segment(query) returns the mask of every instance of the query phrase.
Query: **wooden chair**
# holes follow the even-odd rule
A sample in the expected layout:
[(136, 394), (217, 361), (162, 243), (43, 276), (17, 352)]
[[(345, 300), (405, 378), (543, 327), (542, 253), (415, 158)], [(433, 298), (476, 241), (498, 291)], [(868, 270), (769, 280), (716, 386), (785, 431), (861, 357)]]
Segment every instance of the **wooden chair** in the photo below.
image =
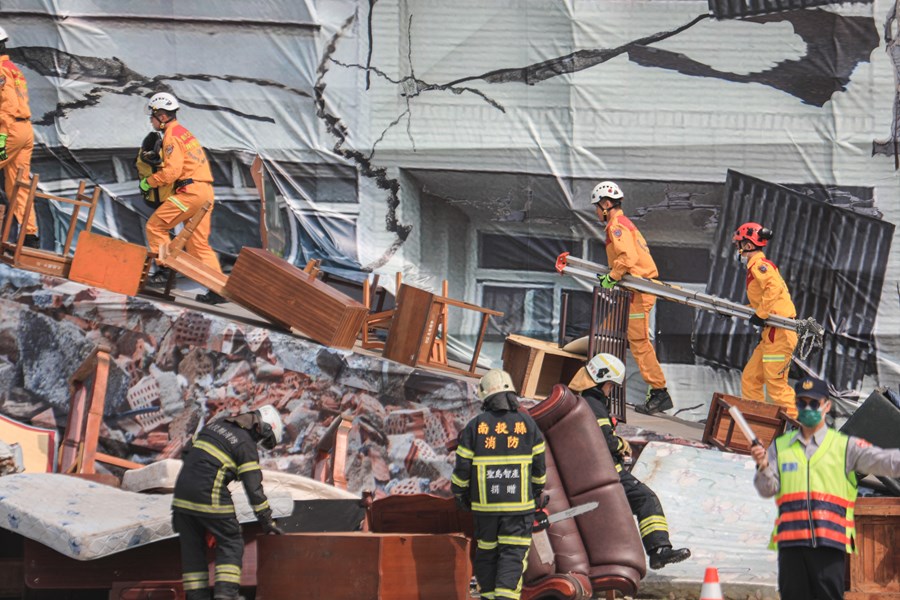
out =
[[(380, 310), (383, 302), (383, 295), (378, 306), (378, 310), (371, 313), (375, 295), (378, 293), (377, 280), (377, 274), (373, 283), (367, 279), (363, 281), (363, 303), (370, 312), (367, 316), (361, 331), (361, 346), (366, 349), (383, 350), (386, 344), (374, 337), (378, 330), (388, 331), (390, 327), (394, 313), (396, 309)], [(403, 274), (397, 272), (395, 278), (395, 289), (399, 290)]]
[(16, 243), (7, 242), (15, 216), (11, 210), (4, 215), (2, 235), (2, 260), (15, 267), (55, 276), (67, 277), (72, 262), (71, 251), (81, 207), (88, 208), (85, 231), (91, 230), (94, 217), (101, 190), (96, 185), (91, 196), (86, 194), (86, 182), (82, 180), (74, 199), (38, 192), (39, 175), (33, 174), (29, 177), (24, 176), (24, 169), (20, 168), (17, 173), (12, 193), (13, 198), (17, 197), (22, 189), (27, 189), (27, 197), (24, 219), (26, 223), (34, 208), (35, 199), (60, 202), (73, 205), (72, 214), (69, 221), (65, 240), (61, 254), (23, 246), (26, 235), (24, 223), (20, 225)]
[(61, 446), (59, 460), (59, 473), (92, 475), (96, 475), (95, 462), (101, 462), (127, 469), (138, 468), (142, 465), (97, 451), (100, 427), (103, 417), (110, 362), (110, 348), (106, 346), (98, 346), (69, 379), (72, 396), (64, 437)]
[[(383, 357), (411, 366), (424, 366), (468, 376), (475, 376), (477, 364), (487, 327), (489, 316), (503, 316), (504, 313), (428, 292), (403, 283), (399, 288), (397, 299), (397, 307), (394, 311), (390, 328), (383, 352)], [(446, 361), (446, 311), (449, 306), (475, 311), (481, 314), (481, 323), (471, 362), (466, 370), (449, 365)], [(435, 351), (434, 347), (436, 343), (444, 345), (442, 349), (444, 361), (440, 360), (441, 350)]]

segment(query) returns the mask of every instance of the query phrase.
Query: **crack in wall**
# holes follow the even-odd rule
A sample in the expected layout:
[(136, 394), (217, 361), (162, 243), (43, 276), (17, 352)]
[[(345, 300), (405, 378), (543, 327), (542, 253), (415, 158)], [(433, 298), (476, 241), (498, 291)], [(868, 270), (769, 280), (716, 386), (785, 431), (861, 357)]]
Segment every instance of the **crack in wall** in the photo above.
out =
[[(233, 75), (185, 74), (160, 75), (150, 78), (131, 69), (117, 57), (107, 58), (77, 55), (49, 47), (24, 46), (10, 49), (9, 54), (14, 60), (45, 77), (99, 84), (82, 94), (80, 99), (57, 103), (55, 108), (34, 119), (35, 125), (52, 125), (57, 118), (63, 118), (75, 111), (97, 105), (106, 94), (146, 97), (158, 91), (174, 91), (165, 82), (180, 81), (213, 81), (240, 82), (279, 89), (306, 98), (311, 98), (309, 93), (273, 80)], [(198, 109), (228, 113), (250, 120), (275, 123), (272, 117), (244, 112), (225, 106), (206, 104), (178, 98), (183, 105)]]
[(360, 266), (363, 271), (372, 271), (385, 265), (407, 239), (413, 226), (400, 223), (396, 213), (399, 202), (399, 181), (395, 178), (388, 177), (386, 167), (376, 167), (368, 157), (358, 150), (346, 148), (348, 128), (339, 117), (328, 110), (324, 94), (326, 87), (324, 78), (328, 71), (327, 63), (339, 64), (333, 58), (338, 42), (357, 18), (355, 13), (348, 17), (331, 39), (325, 49), (317, 70), (317, 79), (314, 88), (317, 117), (323, 121), (329, 133), (337, 139), (332, 150), (340, 156), (355, 163), (359, 172), (366, 177), (372, 179), (379, 188), (389, 192), (387, 202), (388, 211), (385, 217), (386, 231), (396, 234), (396, 239), (382, 255), (367, 265)]
[(676, 35), (707, 19), (711, 15), (701, 15), (678, 28), (653, 34), (614, 48), (579, 50), (564, 56), (521, 67), (500, 69), (455, 80), (446, 85), (455, 86), (466, 82), (480, 80), (491, 84), (518, 83), (533, 85), (555, 77), (570, 74), (593, 67), (626, 53), (631, 61), (641, 66), (671, 70), (693, 77), (710, 77), (738, 83), (759, 83), (793, 95), (805, 103), (821, 107), (838, 91), (845, 91), (853, 71), (861, 62), (868, 62), (868, 56), (879, 42), (872, 20), (866, 17), (845, 17), (829, 11), (804, 9), (742, 19), (746, 21), (761, 23), (787, 21), (806, 44), (807, 54), (802, 59), (783, 61), (772, 69), (747, 75), (721, 71), (681, 54), (648, 46)]

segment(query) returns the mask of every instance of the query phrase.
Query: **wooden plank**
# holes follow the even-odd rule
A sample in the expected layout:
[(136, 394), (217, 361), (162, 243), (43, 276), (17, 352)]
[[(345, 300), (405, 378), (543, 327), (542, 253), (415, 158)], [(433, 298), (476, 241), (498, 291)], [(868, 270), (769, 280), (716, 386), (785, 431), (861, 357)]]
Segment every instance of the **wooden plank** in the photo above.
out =
[(98, 349), (96, 357), (96, 368), (93, 379), (90, 407), (85, 425), (84, 442), (80, 472), (90, 474), (95, 473), (95, 455), (99, 437), (99, 431), (102, 421), (104, 411), (110, 360), (109, 352), (104, 349)]

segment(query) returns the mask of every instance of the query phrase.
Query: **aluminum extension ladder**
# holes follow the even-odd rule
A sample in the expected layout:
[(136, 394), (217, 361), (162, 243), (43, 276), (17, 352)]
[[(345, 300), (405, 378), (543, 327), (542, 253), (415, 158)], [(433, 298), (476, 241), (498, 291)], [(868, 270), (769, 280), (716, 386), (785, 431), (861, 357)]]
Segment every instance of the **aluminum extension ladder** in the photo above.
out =
[[(755, 313), (751, 307), (705, 293), (691, 291), (659, 280), (644, 278), (626, 274), (618, 284), (625, 289), (651, 295), (695, 308), (733, 317), (748, 319)], [(811, 317), (804, 319), (793, 319), (771, 314), (765, 321), (766, 325), (796, 331), (798, 335), (798, 343), (795, 351), (804, 361), (813, 348), (823, 348), (824, 328)], [(556, 257), (556, 270), (560, 273), (596, 282), (599, 276), (608, 274), (609, 267), (571, 256), (567, 251)]]

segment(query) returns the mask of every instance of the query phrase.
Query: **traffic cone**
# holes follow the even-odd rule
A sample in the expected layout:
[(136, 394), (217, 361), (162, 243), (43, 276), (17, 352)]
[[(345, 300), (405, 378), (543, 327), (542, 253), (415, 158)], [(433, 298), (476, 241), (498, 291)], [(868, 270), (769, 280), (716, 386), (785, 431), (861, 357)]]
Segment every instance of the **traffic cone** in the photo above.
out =
[(716, 567), (707, 567), (705, 574), (703, 583), (701, 588), (699, 600), (724, 600), (723, 593), (719, 581), (718, 572)]

